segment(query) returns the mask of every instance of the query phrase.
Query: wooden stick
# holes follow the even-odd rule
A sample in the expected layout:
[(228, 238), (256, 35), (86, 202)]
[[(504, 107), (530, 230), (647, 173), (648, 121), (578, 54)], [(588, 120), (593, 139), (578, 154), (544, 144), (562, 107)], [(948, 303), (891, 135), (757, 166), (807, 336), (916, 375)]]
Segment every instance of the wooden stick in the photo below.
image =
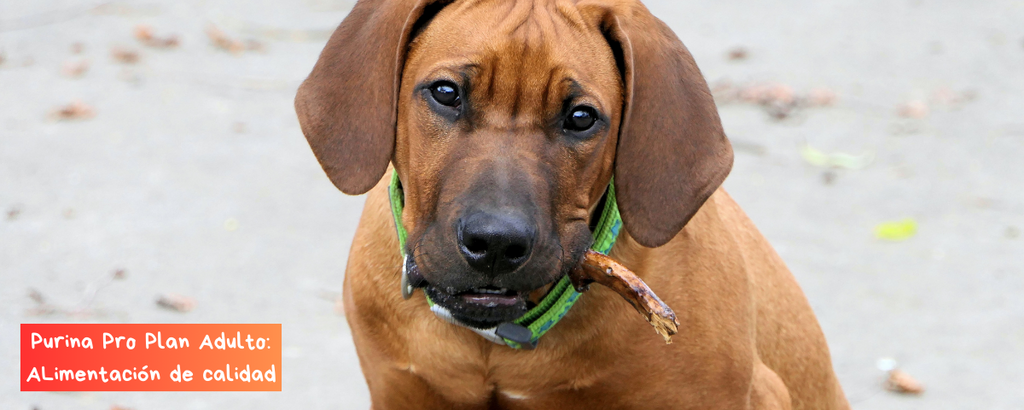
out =
[(667, 344), (671, 344), (671, 336), (677, 333), (679, 324), (673, 311), (638, 277), (626, 267), (606, 255), (594, 251), (588, 250), (579, 266), (570, 273), (570, 278), (577, 291), (584, 292), (589, 288), (589, 284), (595, 282), (605, 286), (615, 291), (634, 307), (655, 328), (656, 332), (662, 336)]

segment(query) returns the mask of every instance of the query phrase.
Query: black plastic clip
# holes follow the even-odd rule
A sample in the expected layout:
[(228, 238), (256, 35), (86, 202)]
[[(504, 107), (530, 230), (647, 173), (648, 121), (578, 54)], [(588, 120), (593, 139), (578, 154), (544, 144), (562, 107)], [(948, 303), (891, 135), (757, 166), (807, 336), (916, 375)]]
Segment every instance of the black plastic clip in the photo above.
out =
[(518, 324), (507, 322), (499, 324), (495, 330), (495, 334), (502, 338), (510, 340), (519, 344), (523, 349), (532, 350), (537, 347), (537, 341), (532, 341), (532, 331), (526, 327)]

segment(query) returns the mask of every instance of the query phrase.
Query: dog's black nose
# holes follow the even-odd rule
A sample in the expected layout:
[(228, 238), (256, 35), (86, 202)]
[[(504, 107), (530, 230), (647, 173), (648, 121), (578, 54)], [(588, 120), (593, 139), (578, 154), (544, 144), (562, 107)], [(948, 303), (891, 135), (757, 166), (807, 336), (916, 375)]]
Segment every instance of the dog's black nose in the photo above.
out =
[(477, 211), (462, 219), (458, 228), (458, 236), (460, 250), (471, 267), (486, 274), (497, 275), (509, 273), (515, 270), (529, 259), (536, 234), (536, 230), (528, 218), (516, 212), (495, 212)]

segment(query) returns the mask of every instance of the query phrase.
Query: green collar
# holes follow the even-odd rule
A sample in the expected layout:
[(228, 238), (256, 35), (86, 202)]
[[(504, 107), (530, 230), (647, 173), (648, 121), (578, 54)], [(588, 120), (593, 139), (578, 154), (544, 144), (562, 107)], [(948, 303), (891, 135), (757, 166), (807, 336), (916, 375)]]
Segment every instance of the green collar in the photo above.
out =
[[(445, 308), (435, 304), (427, 297), (428, 303), (435, 314), (448, 322), (468, 328), (493, 342), (518, 349), (534, 349), (539, 339), (565, 316), (581, 295), (571, 284), (569, 279), (566, 275), (553, 287), (540, 303), (521, 317), (510, 323), (503, 323), (495, 328), (481, 329), (464, 324), (455, 319)], [(615, 198), (613, 185), (610, 181), (602, 213), (593, 234), (594, 242), (589, 249), (605, 254), (609, 252), (617, 239), (622, 223)], [(406, 243), (407, 233), (402, 223), (401, 218), (404, 205), (404, 195), (397, 172), (392, 172), (392, 179), (389, 188), (390, 202), (399, 240), (400, 253), (406, 258)], [(403, 296), (409, 297), (412, 290), (408, 283), (403, 260), (402, 286)]]

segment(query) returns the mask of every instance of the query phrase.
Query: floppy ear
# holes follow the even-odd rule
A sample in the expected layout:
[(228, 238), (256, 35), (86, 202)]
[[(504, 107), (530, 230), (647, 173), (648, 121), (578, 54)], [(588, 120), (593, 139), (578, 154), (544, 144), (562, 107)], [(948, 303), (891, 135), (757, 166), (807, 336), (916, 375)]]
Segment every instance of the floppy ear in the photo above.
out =
[(346, 194), (356, 195), (364, 193), (373, 187), (383, 175), (394, 152), (399, 83), (408, 44), (413, 30), (427, 9), (436, 13), (436, 8), (429, 6), (449, 2), (440, 0), (360, 0), (332, 35), (309, 76), (298, 89), (295, 105), (301, 128), (322, 167), (334, 185)]
[(732, 148), (723, 131), (716, 107), (705, 80), (689, 52), (668, 26), (654, 16), (637, 1), (617, 2), (611, 7), (598, 6), (602, 27), (620, 61), (625, 88), (624, 103), (614, 170), (616, 194), (625, 228), (639, 244), (649, 247), (664, 245), (675, 236), (726, 178), (733, 164)]

